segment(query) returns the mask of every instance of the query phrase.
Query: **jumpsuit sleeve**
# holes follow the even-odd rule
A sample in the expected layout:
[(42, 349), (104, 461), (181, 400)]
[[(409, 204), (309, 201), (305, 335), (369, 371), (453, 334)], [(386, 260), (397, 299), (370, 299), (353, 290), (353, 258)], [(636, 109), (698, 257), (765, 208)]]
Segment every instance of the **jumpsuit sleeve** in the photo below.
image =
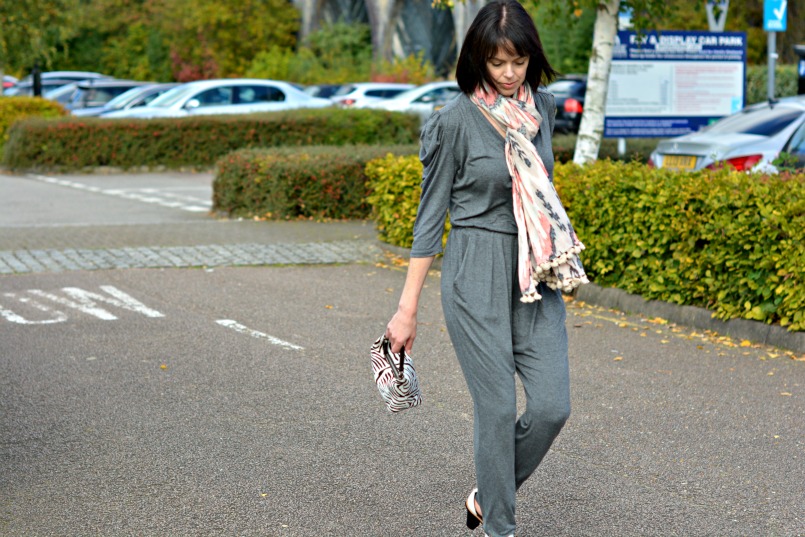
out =
[(454, 180), (457, 172), (456, 157), (455, 128), (451, 128), (441, 112), (433, 115), (423, 128), (420, 138), (420, 159), (423, 165), (420, 201), (414, 226), (414, 236), (411, 257), (428, 257), (441, 253), (445, 219), (449, 205)]
[(538, 91), (536, 95), (536, 103), (538, 110), (543, 117), (543, 123), (546, 119), (548, 123), (548, 129), (544, 132), (539, 132), (537, 136), (533, 141), (544, 163), (550, 179), (553, 183), (554, 157), (552, 147), (552, 139), (555, 126), (556, 108), (555, 98), (553, 94), (543, 91)]
[(555, 97), (551, 94), (546, 94), (547, 107), (548, 113), (548, 118), (550, 129), (551, 136), (553, 136), (555, 127), (556, 109)]

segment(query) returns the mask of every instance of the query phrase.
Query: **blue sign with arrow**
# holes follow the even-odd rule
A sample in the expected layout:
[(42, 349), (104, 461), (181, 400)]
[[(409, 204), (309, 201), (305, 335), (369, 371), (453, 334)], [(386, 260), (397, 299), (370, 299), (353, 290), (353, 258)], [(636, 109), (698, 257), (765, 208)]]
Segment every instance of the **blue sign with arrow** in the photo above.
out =
[(764, 31), (771, 32), (782, 32), (786, 31), (787, 13), (787, 0), (764, 0)]

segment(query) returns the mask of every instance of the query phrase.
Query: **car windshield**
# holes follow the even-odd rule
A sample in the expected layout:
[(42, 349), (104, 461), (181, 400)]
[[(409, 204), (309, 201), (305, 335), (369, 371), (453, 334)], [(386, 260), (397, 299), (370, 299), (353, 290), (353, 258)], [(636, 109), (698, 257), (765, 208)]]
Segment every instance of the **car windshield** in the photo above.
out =
[(61, 98), (65, 96), (69, 96), (77, 87), (77, 83), (71, 83), (48, 90), (43, 96), (48, 99), (53, 100), (57, 100), (61, 102)]
[(738, 113), (724, 118), (714, 123), (705, 130), (709, 133), (733, 133), (750, 134), (764, 136), (773, 136), (788, 126), (805, 112), (801, 110), (778, 106), (774, 108), (765, 108), (758, 110)]
[(152, 107), (168, 108), (188, 97), (194, 94), (198, 91), (198, 88), (194, 86), (188, 87), (177, 87), (167, 92), (154, 100), (147, 106)]
[(356, 86), (352, 85), (345, 85), (340, 88), (334, 93), (334, 96), (342, 96), (346, 95), (350, 93), (356, 89)]
[(123, 108), (142, 93), (147, 88), (139, 87), (135, 87), (115, 97), (108, 102), (104, 107), (111, 109), (119, 109)]

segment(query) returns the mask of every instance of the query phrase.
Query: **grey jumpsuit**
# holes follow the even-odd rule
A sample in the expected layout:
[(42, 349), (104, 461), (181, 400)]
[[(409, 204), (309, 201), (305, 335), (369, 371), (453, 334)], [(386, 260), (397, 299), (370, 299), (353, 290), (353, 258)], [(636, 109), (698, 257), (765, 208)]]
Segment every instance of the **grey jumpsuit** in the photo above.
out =
[[(517, 272), (517, 228), (513, 213), (511, 178), (505, 162), (504, 139), (464, 93), (429, 118), (422, 130), (420, 156), (424, 166), (421, 200), (415, 224), (411, 257), (428, 257), (440, 253), (444, 221), (448, 208), (452, 227), (444, 253), (441, 281), (442, 303), (448, 331), (474, 403), (474, 451), (479, 503), (483, 512), (485, 532), (492, 537), (501, 537), (515, 533), (515, 492), (536, 469), (569, 416), (570, 404), (565, 309), (561, 294), (541, 283), (538, 289), (543, 298), (533, 303), (521, 303)], [(535, 104), (544, 119), (534, 143), (551, 177), (554, 173), (551, 141), (555, 112), (553, 95), (539, 91), (535, 95)], [(526, 410), (517, 420), (515, 372), (525, 387)]]

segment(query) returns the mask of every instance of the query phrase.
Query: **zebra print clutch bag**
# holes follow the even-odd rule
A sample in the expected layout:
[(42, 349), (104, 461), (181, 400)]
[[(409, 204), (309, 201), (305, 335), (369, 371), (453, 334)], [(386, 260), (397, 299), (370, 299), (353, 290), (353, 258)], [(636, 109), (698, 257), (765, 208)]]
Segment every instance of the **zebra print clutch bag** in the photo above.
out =
[(391, 346), (384, 334), (374, 342), (370, 350), (371, 359), (375, 382), (388, 411), (395, 413), (419, 405), (421, 401), (421, 393), (417, 377), (411, 357), (402, 349), (400, 353), (394, 354), (391, 350)]

